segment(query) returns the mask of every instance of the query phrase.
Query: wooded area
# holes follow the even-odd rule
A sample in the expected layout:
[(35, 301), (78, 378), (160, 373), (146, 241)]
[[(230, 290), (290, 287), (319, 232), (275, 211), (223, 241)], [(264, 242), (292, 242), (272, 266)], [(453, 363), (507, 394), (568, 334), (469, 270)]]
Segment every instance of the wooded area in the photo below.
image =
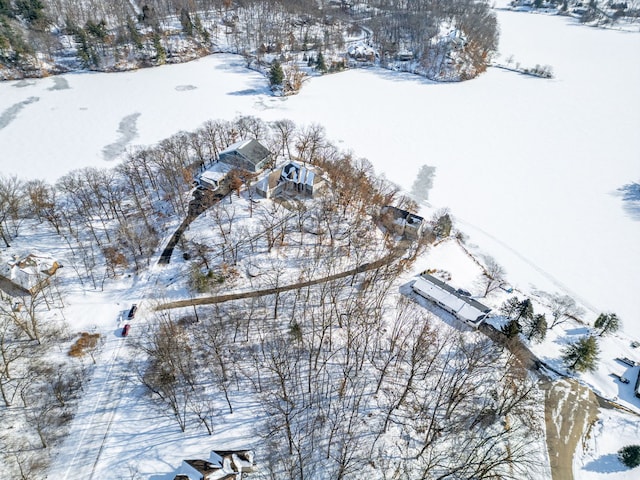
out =
[(117, 0), (106, 2), (102, 0), (40, 0), (34, 1), (0, 0), (0, 78), (23, 78), (80, 69), (115, 71), (185, 61), (213, 52), (229, 52), (245, 55), (248, 65), (267, 73), (270, 62), (276, 60), (287, 65), (286, 71), (289, 82), (295, 84), (300, 76), (300, 65), (314, 66), (319, 73), (346, 67), (348, 45), (366, 44), (379, 53), (366, 60), (391, 68), (399, 57), (410, 55), (415, 61), (411, 70), (435, 79), (456, 80), (471, 78), (484, 70), (497, 45), (498, 33), (495, 16), (486, 0), (414, 1), (373, 1), (358, 3), (327, 1), (259, 0), (236, 2), (229, 0)]

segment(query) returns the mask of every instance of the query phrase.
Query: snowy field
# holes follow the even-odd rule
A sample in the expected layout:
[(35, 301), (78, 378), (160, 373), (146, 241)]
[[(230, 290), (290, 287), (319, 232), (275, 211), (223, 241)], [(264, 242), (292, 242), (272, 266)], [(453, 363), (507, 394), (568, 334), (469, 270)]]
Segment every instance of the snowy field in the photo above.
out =
[(177, 131), (194, 129), (209, 118), (232, 118), (243, 113), (270, 119), (290, 118), (299, 123), (317, 122), (325, 126), (330, 138), (373, 162), (375, 169), (408, 190), (422, 164), (436, 167), (436, 181), (430, 197), (433, 206), (449, 206), (472, 242), (501, 261), (515, 286), (568, 293), (590, 309), (587, 320), (593, 320), (600, 311), (615, 311), (623, 320), (626, 333), (640, 338), (640, 321), (634, 301), (640, 282), (640, 212), (625, 207), (617, 189), (640, 178), (640, 94), (640, 63), (635, 60), (640, 49), (640, 34), (579, 26), (568, 18), (499, 11), (502, 61), (510, 55), (523, 66), (550, 65), (557, 77), (549, 81), (494, 68), (475, 80), (458, 84), (435, 84), (420, 78), (377, 69), (357, 70), (309, 80), (299, 95), (285, 99), (269, 97), (264, 77), (243, 68), (243, 59), (226, 55), (209, 57), (191, 63), (118, 74), (75, 74), (54, 78), (0, 84), (0, 165), (3, 173), (54, 180), (71, 169), (87, 165), (110, 165), (127, 145), (153, 143)]

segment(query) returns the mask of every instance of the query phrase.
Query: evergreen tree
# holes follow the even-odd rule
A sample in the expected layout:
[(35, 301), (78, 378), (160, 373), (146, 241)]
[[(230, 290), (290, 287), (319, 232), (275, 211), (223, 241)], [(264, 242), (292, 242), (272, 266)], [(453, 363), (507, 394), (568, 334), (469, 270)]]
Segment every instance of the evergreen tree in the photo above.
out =
[(11, 6), (9, 0), (0, 0), (0, 15), (4, 15), (8, 17), (12, 17), (12, 11)]
[(624, 447), (618, 451), (618, 457), (622, 463), (626, 466), (630, 468), (634, 468), (640, 465), (640, 445), (629, 445)]
[(436, 224), (433, 229), (433, 233), (438, 237), (443, 238), (448, 237), (451, 233), (452, 225), (452, 221), (448, 213), (444, 214), (437, 219)]
[(597, 367), (599, 349), (596, 337), (592, 336), (586, 336), (573, 343), (566, 346), (563, 351), (562, 358), (564, 362), (570, 370), (581, 372), (590, 371), (594, 371)]
[(601, 313), (596, 320), (594, 325), (596, 329), (600, 330), (599, 337), (607, 334), (616, 332), (620, 327), (620, 321), (615, 313)]
[(202, 22), (201, 17), (197, 14), (196, 14), (194, 22), (194, 26), (196, 30), (200, 35), (205, 43), (209, 43), (211, 38), (209, 33), (204, 26)]
[(141, 50), (143, 48), (142, 37), (136, 26), (134, 19), (128, 17), (127, 22), (127, 28), (131, 40), (137, 49)]
[(271, 86), (281, 86), (284, 81), (284, 73), (281, 65), (278, 60), (274, 60), (271, 65), (269, 73), (269, 78)]
[(45, 6), (41, 0), (16, 0), (15, 5), (15, 10), (19, 16), (21, 16), (24, 20), (30, 24), (42, 23), (46, 23), (46, 17), (44, 12)]
[(500, 308), (501, 313), (508, 318), (513, 318), (518, 310), (520, 303), (519, 299), (516, 297), (511, 297), (502, 304)]
[(537, 342), (541, 342), (545, 339), (546, 335), (547, 327), (547, 323), (546, 318), (544, 314), (535, 314), (530, 321), (527, 326), (527, 339), (532, 340)]
[(519, 333), (521, 333), (521, 327), (517, 320), (511, 320), (501, 328), (502, 333), (503, 333), (510, 339), (518, 336)]
[(527, 298), (520, 303), (515, 313), (515, 319), (518, 320), (524, 319), (525, 320), (532, 320), (534, 313), (532, 302)]
[(318, 55), (316, 62), (316, 69), (322, 73), (326, 73), (327, 69), (322, 52), (320, 51), (319, 50)]
[(161, 42), (161, 38), (159, 33), (155, 32), (153, 36), (153, 44), (156, 51), (156, 60), (158, 64), (164, 64), (166, 61), (166, 51), (163, 46)]

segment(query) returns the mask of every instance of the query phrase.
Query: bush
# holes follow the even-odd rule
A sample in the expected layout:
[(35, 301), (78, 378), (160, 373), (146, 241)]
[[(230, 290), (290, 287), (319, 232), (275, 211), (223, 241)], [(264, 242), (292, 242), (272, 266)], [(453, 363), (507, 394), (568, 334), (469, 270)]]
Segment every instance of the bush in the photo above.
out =
[(630, 468), (634, 468), (640, 465), (640, 445), (630, 445), (624, 447), (618, 451), (618, 456), (621, 462), (626, 466)]

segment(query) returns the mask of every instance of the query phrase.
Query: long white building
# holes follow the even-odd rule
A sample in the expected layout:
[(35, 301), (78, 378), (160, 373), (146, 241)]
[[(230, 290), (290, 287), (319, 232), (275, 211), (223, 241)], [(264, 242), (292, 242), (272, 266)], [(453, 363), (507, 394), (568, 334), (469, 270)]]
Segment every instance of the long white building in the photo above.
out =
[(428, 274), (422, 273), (415, 281), (412, 285), (413, 291), (420, 295), (474, 328), (478, 328), (488, 315), (491, 309), (476, 300), (461, 294), (452, 287), (444, 282)]

